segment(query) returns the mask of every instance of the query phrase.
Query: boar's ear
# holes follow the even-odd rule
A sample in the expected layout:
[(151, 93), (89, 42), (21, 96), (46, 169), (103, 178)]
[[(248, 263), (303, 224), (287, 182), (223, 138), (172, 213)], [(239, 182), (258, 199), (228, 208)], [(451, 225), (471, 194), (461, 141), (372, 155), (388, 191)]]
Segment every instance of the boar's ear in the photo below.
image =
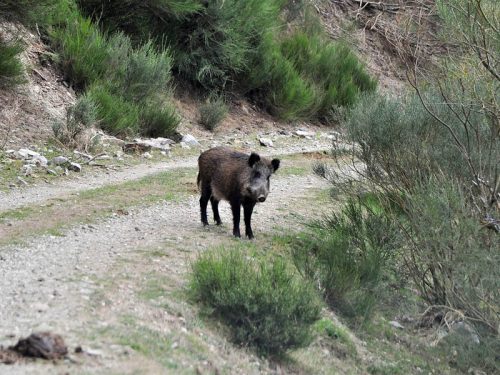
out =
[(275, 173), (278, 168), (279, 168), (280, 164), (280, 160), (278, 159), (273, 159), (271, 162), (271, 164), (274, 170)]
[(255, 163), (256, 163), (261, 160), (259, 155), (255, 153), (251, 153), (251, 154), (248, 160), (248, 163), (250, 167), (253, 167)]

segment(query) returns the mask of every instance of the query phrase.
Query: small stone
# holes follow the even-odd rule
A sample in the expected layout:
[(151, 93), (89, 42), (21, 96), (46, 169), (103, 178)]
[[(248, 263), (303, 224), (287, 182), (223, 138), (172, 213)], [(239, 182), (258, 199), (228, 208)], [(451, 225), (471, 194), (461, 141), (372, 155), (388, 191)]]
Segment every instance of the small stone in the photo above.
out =
[(42, 167), (46, 167), (48, 164), (48, 160), (42, 155), (38, 155), (34, 156), (32, 160), (33, 160), (35, 164)]
[(194, 146), (196, 147), (201, 146), (199, 142), (197, 141), (195, 137), (189, 134), (187, 134), (183, 136), (181, 141), (190, 146)]
[(50, 174), (56, 176), (58, 175), (58, 173), (51, 169), (47, 169), (47, 174)]
[(260, 145), (266, 147), (273, 147), (273, 141), (271, 139), (267, 138), (259, 138)]
[(52, 162), (53, 164), (58, 166), (63, 165), (69, 163), (69, 159), (63, 156), (57, 156), (52, 159)]
[(399, 329), (404, 329), (404, 326), (399, 323), (400, 322), (394, 321), (390, 321), (389, 324), (393, 327)]
[(22, 167), (21, 172), (22, 172), (24, 176), (31, 176), (33, 172), (33, 167), (31, 165), (27, 164)]
[(25, 186), (28, 186), (28, 184), (25, 180), (18, 176), (17, 179), (17, 181), (21, 184)]
[(146, 152), (142, 154), (142, 157), (146, 159), (152, 159), (152, 155), (148, 152)]
[(306, 138), (308, 137), (312, 137), (316, 134), (314, 132), (302, 130), (298, 129), (300, 130), (295, 131), (294, 134), (300, 137)]
[(68, 167), (69, 170), (76, 172), (81, 172), (82, 168), (80, 164), (72, 162), (71, 162), (69, 166)]
[(41, 303), (38, 302), (31, 305), (31, 308), (38, 312), (44, 312), (48, 310), (49, 308), (49, 306), (47, 304)]

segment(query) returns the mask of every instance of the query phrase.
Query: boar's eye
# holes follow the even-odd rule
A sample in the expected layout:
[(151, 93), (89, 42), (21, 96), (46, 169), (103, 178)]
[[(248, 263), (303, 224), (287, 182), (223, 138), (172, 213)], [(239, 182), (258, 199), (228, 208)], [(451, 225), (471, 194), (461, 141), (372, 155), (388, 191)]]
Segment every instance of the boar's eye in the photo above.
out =
[(260, 178), (261, 177), (261, 173), (259, 172), (255, 172), (254, 177), (256, 178)]

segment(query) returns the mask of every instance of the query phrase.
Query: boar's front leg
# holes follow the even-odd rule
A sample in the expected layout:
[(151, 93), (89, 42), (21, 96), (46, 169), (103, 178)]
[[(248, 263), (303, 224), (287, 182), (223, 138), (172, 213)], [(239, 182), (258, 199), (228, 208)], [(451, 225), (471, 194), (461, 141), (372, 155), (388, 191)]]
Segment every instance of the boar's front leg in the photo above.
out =
[(246, 236), (250, 239), (254, 238), (253, 232), (251, 226), (251, 218), (255, 204), (255, 202), (244, 202), (243, 206), (244, 210), (244, 214), (245, 230)]
[(241, 203), (240, 199), (233, 199), (230, 201), (233, 217), (233, 235), (236, 237), (241, 237), (240, 230), (240, 217)]

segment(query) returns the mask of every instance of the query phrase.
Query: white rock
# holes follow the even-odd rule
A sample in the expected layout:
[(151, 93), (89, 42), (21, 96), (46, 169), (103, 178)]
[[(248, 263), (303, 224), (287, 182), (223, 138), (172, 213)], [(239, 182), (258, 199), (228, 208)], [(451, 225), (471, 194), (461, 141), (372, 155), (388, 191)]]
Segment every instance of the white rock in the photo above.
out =
[(293, 133), (296, 135), (300, 137), (306, 138), (307, 137), (313, 137), (315, 136), (315, 132), (308, 131), (302, 130), (297, 130)]
[(167, 138), (157, 137), (159, 138), (143, 139), (138, 138), (134, 139), (135, 143), (139, 144), (166, 151), (170, 149), (170, 145), (176, 143), (172, 140)]
[(40, 156), (40, 154), (34, 151), (27, 149), (22, 148), (18, 150), (18, 153), (24, 158), (32, 158), (36, 156)]
[(33, 172), (33, 167), (31, 165), (27, 164), (22, 167), (21, 171), (24, 175), (25, 176), (31, 176)]
[(63, 165), (69, 163), (69, 159), (63, 156), (57, 156), (52, 159), (52, 163), (55, 165)]
[(266, 147), (273, 147), (273, 141), (271, 139), (267, 138), (259, 138), (260, 145)]
[(390, 321), (389, 324), (393, 327), (399, 329), (404, 329), (404, 326), (399, 323), (400, 322), (394, 321)]
[(200, 144), (196, 139), (195, 137), (189, 134), (187, 134), (183, 136), (181, 141), (190, 146), (200, 146)]
[(32, 160), (36, 163), (35, 164), (40, 166), (45, 167), (48, 165), (48, 162), (47, 158), (42, 155), (36, 155), (38, 156), (34, 156)]
[(152, 157), (152, 155), (148, 152), (146, 152), (142, 154), (142, 157), (147, 159), (151, 159)]
[(81, 165), (77, 163), (71, 162), (69, 166), (68, 165), (68, 169), (76, 172), (81, 172), (82, 168)]

